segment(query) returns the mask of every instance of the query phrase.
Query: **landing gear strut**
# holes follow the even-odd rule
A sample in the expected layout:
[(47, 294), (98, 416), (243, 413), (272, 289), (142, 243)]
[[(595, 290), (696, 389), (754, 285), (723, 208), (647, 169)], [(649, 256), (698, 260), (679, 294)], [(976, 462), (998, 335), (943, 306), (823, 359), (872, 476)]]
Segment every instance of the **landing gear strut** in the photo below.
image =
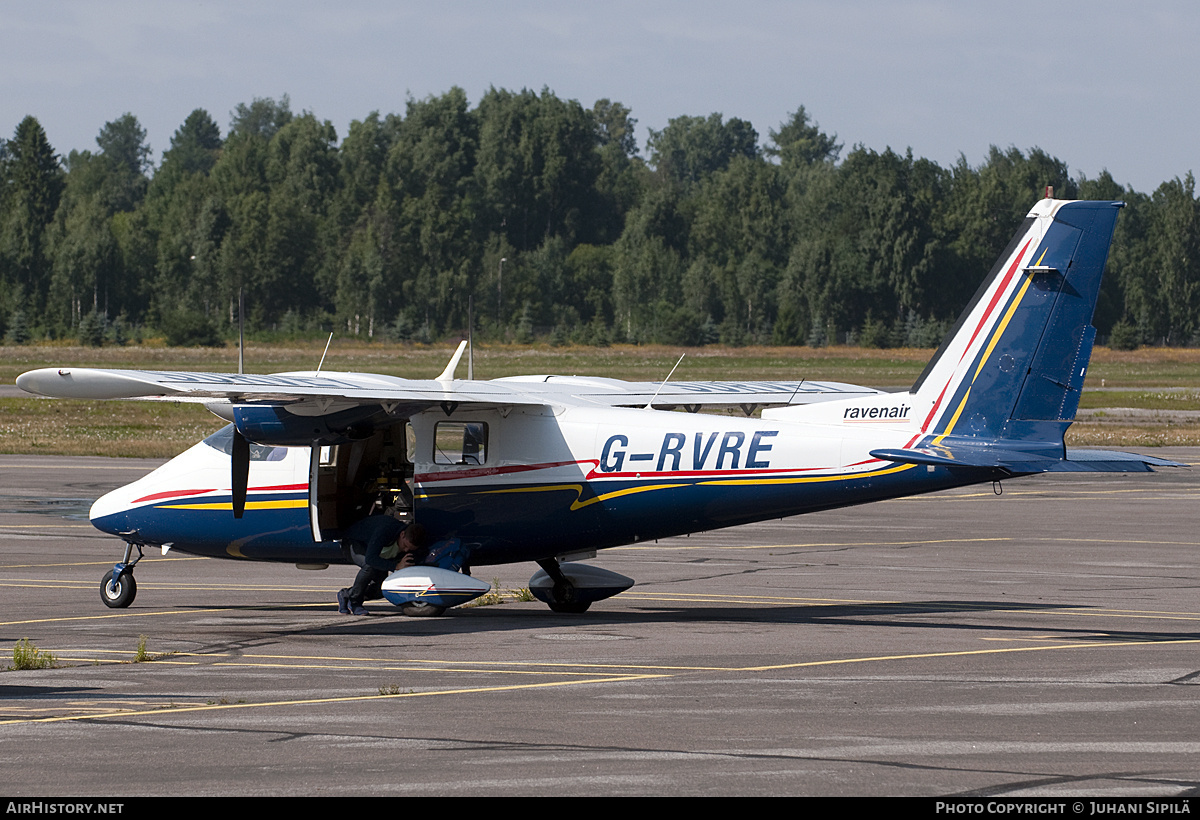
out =
[(578, 600), (577, 590), (573, 582), (563, 574), (559, 562), (555, 559), (546, 559), (537, 561), (538, 565), (550, 576), (554, 583), (552, 588), (547, 591), (546, 602), (552, 611), (560, 613), (578, 614), (587, 611), (591, 604), (590, 600), (582, 601)]
[[(107, 573), (102, 577), (100, 587), (100, 596), (103, 603), (110, 608), (124, 608), (130, 606), (135, 599), (137, 589), (135, 580), (133, 576), (133, 569), (137, 562), (143, 557), (142, 546), (131, 542), (127, 542), (123, 561), (115, 565), (112, 571)], [(139, 555), (131, 561), (132, 553), (135, 546)]]

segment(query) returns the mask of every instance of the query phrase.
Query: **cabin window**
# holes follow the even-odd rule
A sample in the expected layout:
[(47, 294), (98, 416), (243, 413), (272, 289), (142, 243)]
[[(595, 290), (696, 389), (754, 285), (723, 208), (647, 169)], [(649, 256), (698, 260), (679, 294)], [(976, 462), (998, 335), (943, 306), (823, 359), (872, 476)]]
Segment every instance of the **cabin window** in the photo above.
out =
[(453, 465), (483, 465), (486, 461), (488, 433), (488, 424), (480, 422), (438, 422), (435, 428), (434, 445), (434, 463)]
[[(250, 461), (271, 462), (282, 461), (286, 456), (286, 448), (262, 445), (250, 441), (249, 445)], [(203, 440), (205, 444), (227, 455), (232, 456), (234, 425), (229, 424)]]

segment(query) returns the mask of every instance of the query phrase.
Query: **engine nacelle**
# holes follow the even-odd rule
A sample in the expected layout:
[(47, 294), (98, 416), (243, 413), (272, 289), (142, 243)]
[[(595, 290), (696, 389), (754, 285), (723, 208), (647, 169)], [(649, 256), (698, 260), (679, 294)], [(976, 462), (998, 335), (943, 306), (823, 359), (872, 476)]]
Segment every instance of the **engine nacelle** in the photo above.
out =
[(329, 445), (340, 444), (367, 437), (373, 432), (375, 421), (389, 420), (378, 405), (355, 406), (325, 415), (301, 415), (293, 413), (285, 405), (269, 404), (233, 405), (230, 413), (238, 430), (249, 441), (270, 446), (307, 446), (312, 444)]

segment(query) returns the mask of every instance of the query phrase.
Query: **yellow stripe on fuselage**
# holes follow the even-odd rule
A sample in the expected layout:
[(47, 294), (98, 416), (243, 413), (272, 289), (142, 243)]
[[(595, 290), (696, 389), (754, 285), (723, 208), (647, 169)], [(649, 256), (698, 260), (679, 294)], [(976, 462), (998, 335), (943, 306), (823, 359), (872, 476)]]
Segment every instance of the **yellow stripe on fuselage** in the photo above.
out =
[[(284, 500), (246, 501), (245, 510), (295, 509), (307, 508), (309, 504), (308, 499), (288, 499)], [(159, 509), (208, 510), (232, 510), (232, 502), (212, 502), (208, 503), (165, 505), (155, 505)]]
[[(597, 503), (625, 496), (646, 492), (702, 486), (756, 486), (836, 482), (876, 477), (912, 469), (917, 465), (901, 464), (887, 468), (856, 473), (816, 476), (770, 477), (711, 479), (688, 482), (640, 485), (602, 493), (585, 500), (576, 499), (569, 507), (572, 512)], [(584, 487), (578, 484), (534, 486), (481, 491), (469, 495), (533, 493), (552, 491), (574, 491), (581, 496)]]
[(697, 484), (726, 486), (747, 485), (795, 484), (804, 483), (820, 483), (870, 478), (899, 472), (911, 469), (918, 465), (912, 464), (901, 464), (888, 468), (858, 473), (838, 475), (768, 478), (722, 479), (702, 481)]

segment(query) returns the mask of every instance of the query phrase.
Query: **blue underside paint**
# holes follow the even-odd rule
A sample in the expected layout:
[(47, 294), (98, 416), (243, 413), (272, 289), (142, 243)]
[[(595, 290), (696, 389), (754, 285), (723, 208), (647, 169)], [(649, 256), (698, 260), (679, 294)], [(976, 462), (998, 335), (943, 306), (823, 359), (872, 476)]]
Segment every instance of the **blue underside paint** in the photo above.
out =
[[(497, 493), (494, 484), (459, 488), (419, 502), (417, 516), (435, 541), (458, 537), (470, 548), (470, 564), (481, 565), (533, 560), (569, 551), (597, 549), (895, 497), (929, 492), (991, 479), (994, 471), (881, 463), (880, 469), (859, 477), (807, 476), (802, 484), (772, 477), (747, 484), (721, 484), (722, 479), (684, 480), (635, 480), (580, 483), (577, 489), (545, 489), (535, 484), (504, 488), (511, 492)], [(137, 530), (143, 544), (171, 543), (174, 550), (207, 556), (297, 562), (348, 563), (338, 542), (312, 543), (307, 508), (247, 511), (242, 519), (234, 519), (230, 510), (171, 509), (163, 505), (148, 505), (92, 521), (99, 529), (115, 534)], [(597, 497), (625, 491), (620, 495), (573, 508)], [(206, 503), (229, 500), (205, 497)]]

